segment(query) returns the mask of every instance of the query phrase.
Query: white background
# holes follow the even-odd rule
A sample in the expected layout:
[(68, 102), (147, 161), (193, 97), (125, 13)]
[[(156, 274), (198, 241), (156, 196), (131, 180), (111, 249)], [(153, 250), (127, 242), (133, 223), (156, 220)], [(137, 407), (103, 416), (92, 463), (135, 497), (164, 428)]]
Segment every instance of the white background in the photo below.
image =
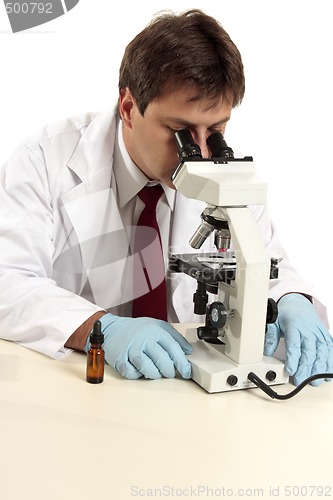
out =
[(82, 111), (99, 110), (116, 102), (118, 69), (125, 46), (149, 21), (156, 12), (167, 9), (181, 11), (191, 8), (200, 8), (220, 21), (242, 53), (246, 74), (246, 95), (241, 107), (236, 109), (227, 130), (226, 138), (230, 146), (254, 157), (260, 176), (268, 182), (270, 210), (290, 259), (300, 272), (314, 284), (318, 295), (326, 305), (332, 318), (331, 284), (333, 273), (331, 267), (331, 193), (333, 89), (332, 62), (333, 42), (330, 0), (230, 0), (208, 1), (168, 0), (113, 2), (109, 0), (80, 0), (79, 4), (67, 14), (49, 23), (25, 32), (12, 34), (3, 4), (0, 4), (0, 52), (1, 56), (0, 105), (0, 165), (5, 161), (22, 138), (49, 122)]

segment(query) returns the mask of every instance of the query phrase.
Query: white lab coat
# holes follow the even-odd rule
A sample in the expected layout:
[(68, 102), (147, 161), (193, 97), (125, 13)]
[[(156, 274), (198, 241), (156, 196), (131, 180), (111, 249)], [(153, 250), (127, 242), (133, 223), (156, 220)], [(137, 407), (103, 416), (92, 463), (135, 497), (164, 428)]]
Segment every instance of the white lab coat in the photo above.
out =
[[(12, 157), (0, 171), (0, 336), (56, 358), (67, 352), (63, 345), (73, 332), (90, 316), (101, 309), (110, 310), (122, 301), (125, 287), (124, 270), (127, 250), (119, 250), (126, 239), (117, 203), (117, 189), (113, 173), (113, 154), (116, 131), (116, 110), (108, 110), (101, 113), (89, 113), (47, 126), (43, 130), (20, 145)], [(271, 281), (270, 297), (277, 299), (287, 292), (295, 291), (313, 295), (312, 287), (298, 276), (290, 265), (264, 206), (251, 207), (270, 255), (284, 260), (280, 263), (280, 279)], [(197, 227), (204, 204), (176, 193), (176, 202), (173, 216), (171, 245), (173, 253), (187, 253), (191, 251), (188, 241)], [(195, 280), (178, 272), (171, 279), (172, 322), (198, 322), (198, 317), (193, 314), (192, 296), (196, 285)], [(213, 251), (212, 241), (208, 239), (202, 250)], [(325, 311), (321, 307), (320, 314), (325, 316)]]

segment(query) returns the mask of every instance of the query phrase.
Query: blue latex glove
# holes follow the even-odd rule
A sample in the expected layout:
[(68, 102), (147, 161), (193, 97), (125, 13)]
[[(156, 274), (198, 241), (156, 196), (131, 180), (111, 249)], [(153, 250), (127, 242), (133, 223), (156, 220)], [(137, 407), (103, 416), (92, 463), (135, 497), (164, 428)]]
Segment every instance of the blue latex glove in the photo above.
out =
[[(136, 379), (143, 377), (148, 379), (169, 378), (175, 377), (175, 368), (185, 380), (191, 378), (191, 365), (185, 355), (192, 353), (192, 347), (182, 335), (167, 322), (146, 317), (136, 318), (120, 317), (107, 313), (99, 319), (102, 325), (102, 332), (104, 336), (105, 361), (123, 376), (129, 379)], [(89, 350), (89, 338), (85, 350)]]
[[(264, 354), (268, 356), (272, 356), (277, 348), (281, 337), (284, 337), (286, 349), (286, 359), (285, 368), (288, 374), (294, 377), (293, 381), (296, 386), (310, 376), (319, 373), (333, 373), (333, 341), (332, 337), (323, 324), (311, 302), (306, 298), (299, 294), (294, 293), (283, 296), (278, 303), (278, 317), (275, 323), (268, 325), (265, 339)], [(322, 379), (312, 381), (311, 385), (318, 386), (322, 381)]]

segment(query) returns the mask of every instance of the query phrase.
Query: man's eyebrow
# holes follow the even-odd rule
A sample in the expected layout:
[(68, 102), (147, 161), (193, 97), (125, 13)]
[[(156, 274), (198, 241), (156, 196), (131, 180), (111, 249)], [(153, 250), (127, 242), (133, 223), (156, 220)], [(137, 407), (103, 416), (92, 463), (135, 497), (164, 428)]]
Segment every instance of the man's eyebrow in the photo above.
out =
[[(198, 125), (187, 121), (180, 118), (170, 117), (166, 117), (166, 121), (177, 125), (183, 128), (194, 128), (198, 126)], [(206, 128), (215, 128), (220, 126), (223, 125), (229, 121), (230, 117), (230, 116), (227, 117), (213, 124)]]

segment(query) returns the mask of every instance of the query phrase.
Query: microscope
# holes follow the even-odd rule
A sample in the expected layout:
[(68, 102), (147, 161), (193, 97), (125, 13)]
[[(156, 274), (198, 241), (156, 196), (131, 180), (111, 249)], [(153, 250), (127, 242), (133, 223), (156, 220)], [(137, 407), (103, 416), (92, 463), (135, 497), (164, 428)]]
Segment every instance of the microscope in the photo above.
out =
[[(267, 323), (273, 323), (277, 317), (277, 304), (269, 296), (269, 280), (278, 277), (278, 259), (270, 259), (248, 205), (266, 204), (266, 185), (257, 178), (252, 157), (235, 158), (233, 151), (227, 144), (222, 134), (217, 132), (210, 135), (207, 140), (212, 157), (208, 159), (202, 159), (200, 147), (195, 143), (189, 129), (184, 129), (175, 133), (180, 163), (171, 178), (177, 190), (187, 197), (208, 203), (201, 215), (201, 223), (189, 242), (193, 249), (199, 249), (208, 236), (213, 235), (216, 252), (179, 254), (171, 256), (171, 271), (183, 272), (197, 280), (197, 288), (193, 298), (195, 314), (205, 315), (205, 324), (196, 328), (189, 328), (185, 335), (194, 348), (190, 357), (193, 380), (210, 393), (229, 391), (256, 387), (247, 377), (252, 371), (269, 385), (283, 384), (289, 381), (282, 362), (276, 358), (263, 356), (264, 340)], [(214, 300), (209, 304), (208, 292), (214, 294)]]

